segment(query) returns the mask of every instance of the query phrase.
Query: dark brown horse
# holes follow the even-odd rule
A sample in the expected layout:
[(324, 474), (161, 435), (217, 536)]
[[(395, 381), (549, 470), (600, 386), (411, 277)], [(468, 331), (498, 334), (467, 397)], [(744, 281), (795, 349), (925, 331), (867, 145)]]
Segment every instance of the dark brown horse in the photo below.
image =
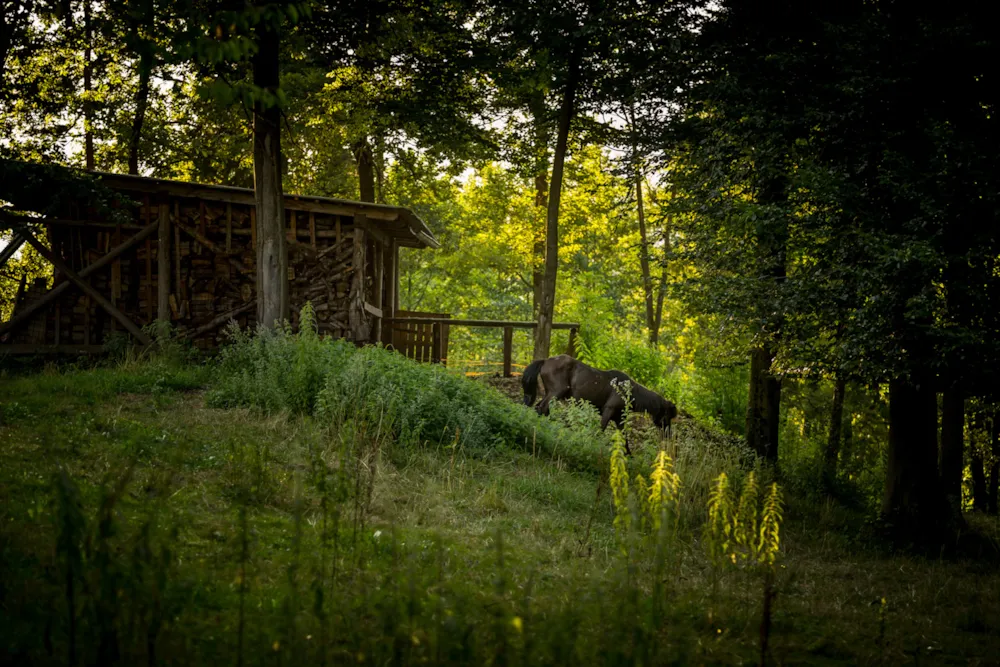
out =
[[(567, 355), (560, 355), (536, 361), (525, 369), (522, 379), (525, 406), (533, 406), (537, 395), (537, 384), (539, 375), (544, 383), (545, 395), (536, 408), (539, 414), (548, 415), (550, 402), (555, 399), (576, 398), (585, 400), (597, 407), (601, 414), (601, 430), (605, 428), (610, 421), (614, 421), (620, 430), (623, 426), (625, 401), (613, 385), (613, 380), (630, 382), (634, 411), (645, 412), (651, 416), (655, 425), (669, 434), (671, 423), (678, 413), (676, 406), (655, 392), (632, 380), (627, 374), (617, 370), (604, 371), (596, 369)], [(630, 454), (627, 441), (626, 452)]]

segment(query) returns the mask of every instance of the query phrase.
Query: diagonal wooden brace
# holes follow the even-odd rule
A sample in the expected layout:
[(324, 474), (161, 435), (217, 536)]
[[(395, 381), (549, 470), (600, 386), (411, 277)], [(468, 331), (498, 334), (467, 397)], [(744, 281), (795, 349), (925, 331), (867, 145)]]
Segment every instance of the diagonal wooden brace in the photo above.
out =
[[(67, 266), (65, 262), (37, 240), (31, 232), (25, 228), (20, 231), (27, 242), (57, 269), (86, 294), (96, 301), (101, 307), (117, 320), (137, 339), (144, 344), (151, 344), (152, 340), (131, 320), (83, 278)], [(135, 235), (130, 241), (135, 241), (139, 235)], [(110, 253), (102, 259), (110, 259)], [(56, 290), (53, 289), (50, 294)]]
[(6, 265), (7, 261), (14, 255), (24, 242), (24, 238), (19, 233), (15, 233), (8, 244), (0, 253), (0, 268)]
[[(80, 271), (79, 277), (85, 278), (111, 262), (125, 252), (150, 236), (157, 231), (158, 222), (153, 222), (145, 227), (136, 234), (95, 261)], [(33, 302), (13, 318), (7, 322), (0, 324), (0, 336), (16, 328), (25, 322), (38, 310), (45, 306), (70, 287), (70, 283), (63, 282), (53, 288), (39, 299)]]

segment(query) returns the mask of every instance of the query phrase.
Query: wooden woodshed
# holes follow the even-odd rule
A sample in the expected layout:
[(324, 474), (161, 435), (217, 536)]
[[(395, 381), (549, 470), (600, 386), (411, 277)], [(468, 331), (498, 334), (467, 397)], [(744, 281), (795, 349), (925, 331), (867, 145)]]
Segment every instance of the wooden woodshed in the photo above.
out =
[[(168, 320), (199, 349), (213, 349), (220, 343), (221, 329), (232, 318), (245, 328), (256, 323), (256, 232), (254, 191), (248, 189), (112, 174), (98, 174), (102, 183), (131, 201), (126, 220), (110, 220), (83, 205), (67, 204), (60, 217), (40, 219), (35, 233), (15, 231), (13, 240), (0, 254), (0, 266), (25, 242), (34, 246), (54, 265), (54, 285), (21, 283), (12, 318), (0, 324), (0, 354), (98, 353), (117, 331), (148, 344), (147, 326), (159, 318)], [(439, 245), (424, 222), (407, 208), (314, 196), (285, 195), (290, 320), (295, 327), (300, 308), (309, 300), (316, 312), (320, 333), (361, 342), (394, 342), (389, 321), (398, 314), (399, 248), (435, 248)]]

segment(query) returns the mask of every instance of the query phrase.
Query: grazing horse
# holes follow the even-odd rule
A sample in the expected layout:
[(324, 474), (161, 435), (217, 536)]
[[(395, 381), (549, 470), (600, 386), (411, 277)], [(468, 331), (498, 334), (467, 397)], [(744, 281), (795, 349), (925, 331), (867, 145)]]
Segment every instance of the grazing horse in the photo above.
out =
[[(608, 423), (613, 420), (619, 429), (623, 428), (625, 402), (613, 385), (613, 380), (630, 382), (634, 410), (649, 413), (657, 427), (666, 431), (669, 435), (671, 423), (678, 413), (676, 406), (655, 392), (637, 383), (626, 374), (617, 370), (604, 371), (596, 369), (567, 355), (560, 355), (531, 363), (524, 371), (522, 381), (525, 405), (532, 406), (536, 401), (538, 379), (540, 375), (545, 387), (545, 395), (536, 408), (538, 414), (549, 415), (549, 403), (554, 399), (575, 398), (587, 400), (601, 412), (601, 430), (605, 429)], [(630, 453), (626, 440), (626, 452)]]

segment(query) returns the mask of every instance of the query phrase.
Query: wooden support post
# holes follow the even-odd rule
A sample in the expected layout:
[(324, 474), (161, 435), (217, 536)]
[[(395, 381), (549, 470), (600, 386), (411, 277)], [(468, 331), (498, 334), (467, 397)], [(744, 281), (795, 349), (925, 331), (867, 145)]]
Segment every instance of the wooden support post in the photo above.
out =
[(571, 357), (576, 358), (577, 351), (576, 346), (577, 328), (571, 328), (570, 330), (569, 337), (566, 354)]
[(340, 218), (339, 216), (335, 216), (335, 235), (336, 245), (339, 246), (341, 242), (342, 238), (342, 232)]
[(294, 209), (289, 211), (290, 223), (290, 229), (286, 231), (286, 236), (287, 240), (292, 241), (297, 241), (297, 219), (296, 212)]
[(348, 319), (355, 343), (360, 345), (368, 341), (370, 332), (367, 312), (364, 307), (365, 300), (366, 256), (366, 240), (364, 230), (359, 226), (355, 224), (353, 243), (352, 279), (348, 304)]
[[(206, 208), (205, 201), (201, 200), (199, 203), (199, 227), (198, 227), (200, 234), (204, 237), (207, 231)], [(179, 216), (177, 216), (176, 220), (180, 220)]]
[(257, 246), (257, 242), (256, 217), (256, 209), (252, 208), (250, 211), (251, 248), (255, 251)]
[(393, 312), (400, 310), (399, 285), (401, 275), (399, 257), (399, 247), (395, 241), (392, 244), (392, 253), (393, 257), (392, 261), (395, 278), (393, 282), (393, 289), (394, 293), (393, 298)]
[(311, 210), (308, 216), (311, 247), (315, 250), (317, 247), (316, 238), (315, 215)]
[(377, 342), (382, 340), (382, 335), (383, 319), (385, 310), (384, 295), (384, 269), (386, 249), (385, 244), (381, 243), (376, 243), (374, 249), (374, 273), (373, 298), (374, 302), (383, 314), (375, 319), (372, 341)]
[(160, 322), (169, 322), (170, 318), (169, 300), (170, 288), (170, 234), (169, 205), (165, 202), (159, 205), (159, 220), (157, 258), (157, 292), (158, 300), (157, 317)]
[(18, 251), (25, 241), (21, 235), (15, 232), (7, 246), (6, 245), (1, 253), (0, 251), (0, 268), (3, 268), (12, 256)]
[(512, 376), (512, 349), (513, 327), (509, 326), (505, 326), (503, 329), (503, 377), (508, 378)]
[(142, 343), (147, 344), (151, 342), (148, 336), (139, 329), (132, 321), (113, 305), (100, 293), (74, 271), (57, 255), (51, 252), (43, 245), (29, 232), (25, 231), (26, 240), (46, 259), (72, 282), (94, 300), (107, 312), (119, 322)]
[(439, 322), (433, 322), (432, 327), (431, 356), (431, 363), (440, 363), (443, 357), (442, 344), (443, 339), (442, 332), (442, 324)]
[(225, 249), (227, 253), (232, 251), (232, 203), (226, 203), (226, 240)]
[[(398, 287), (398, 280), (397, 269), (395, 261), (396, 249), (395, 241), (390, 241), (384, 249), (384, 275), (385, 291), (383, 295), (382, 310), (386, 318), (394, 318), (396, 314), (396, 294)], [(383, 323), (382, 334), (382, 343), (387, 346), (392, 345), (392, 335), (393, 325), (389, 323)]]

